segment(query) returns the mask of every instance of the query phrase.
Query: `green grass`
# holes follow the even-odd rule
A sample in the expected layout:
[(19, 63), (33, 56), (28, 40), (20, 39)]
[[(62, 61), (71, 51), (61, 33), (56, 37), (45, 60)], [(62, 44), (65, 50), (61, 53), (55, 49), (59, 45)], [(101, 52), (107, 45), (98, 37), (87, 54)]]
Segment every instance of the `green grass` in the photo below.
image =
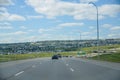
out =
[[(115, 44), (117, 45), (109, 45), (103, 46), (99, 46), (99, 50), (106, 50), (114, 48), (120, 48), (120, 44)], [(82, 51), (85, 51), (87, 53), (91, 53), (93, 51), (97, 50), (97, 49), (96, 45), (95, 47), (88, 47), (82, 48)], [(80, 50), (79, 48), (78, 50)]]
[(98, 57), (99, 56), (92, 57), (92, 59), (99, 60), (112, 62), (116, 62), (120, 63), (120, 52), (116, 53), (110, 54), (105, 54), (101, 55)]
[(17, 60), (30, 59), (35, 58), (48, 57), (52, 56), (54, 54), (52, 53), (32, 53), (30, 54), (14, 54), (4, 55), (0, 55), (0, 62), (12, 61)]
[[(12, 61), (17, 60), (30, 59), (37, 58), (46, 57), (50, 57), (54, 54), (55, 54), (57, 53), (49, 52), (44, 52), (42, 53), (38, 53), (24, 54), (14, 54), (4, 55), (0, 55), (0, 62)], [(118, 61), (118, 57), (120, 60), (120, 55), (118, 52), (117, 54), (113, 54), (109, 55), (111, 54), (107, 55), (103, 55), (105, 56), (107, 57), (104, 58), (102, 54), (100, 57), (101, 57), (101, 60), (107, 60), (108, 59), (109, 60), (110, 59), (114, 61), (116, 60), (117, 61), (120, 62), (120, 61)], [(81, 51), (80, 50), (79, 48), (77, 51), (63, 52), (60, 53), (61, 55), (66, 56), (70, 55), (74, 56), (77, 55), (78, 51)], [(100, 46), (98, 47), (102, 50), (116, 48), (120, 47), (120, 44), (116, 45), (112, 45), (106, 46)], [(97, 48), (95, 47), (88, 47), (86, 48), (82, 48), (82, 51), (86, 52), (88, 54), (95, 50), (97, 50)], [(96, 59), (95, 56), (94, 59)]]
[(77, 52), (75, 51), (72, 51), (68, 52), (61, 52), (60, 54), (63, 56), (67, 56), (72, 55), (73, 56), (77, 55)]
[[(38, 53), (24, 54), (14, 54), (4, 55), (0, 55), (0, 62), (14, 61), (17, 60), (29, 59), (38, 58), (46, 57), (50, 57), (55, 54), (59, 54), (58, 53), (46, 52), (47, 53), (44, 52), (42, 53)], [(72, 56), (76, 55), (76, 52), (70, 51), (72, 52), (61, 52), (60, 54), (63, 56), (74, 55)]]

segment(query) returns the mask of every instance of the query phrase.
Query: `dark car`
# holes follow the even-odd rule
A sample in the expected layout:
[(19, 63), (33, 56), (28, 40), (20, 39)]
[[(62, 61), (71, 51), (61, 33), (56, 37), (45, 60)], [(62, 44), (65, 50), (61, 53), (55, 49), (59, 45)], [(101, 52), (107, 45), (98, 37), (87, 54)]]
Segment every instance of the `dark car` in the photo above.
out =
[(54, 59), (58, 59), (59, 58), (58, 55), (53, 55), (52, 57), (52, 61)]
[(62, 58), (61, 54), (57, 54), (58, 56), (58, 58)]

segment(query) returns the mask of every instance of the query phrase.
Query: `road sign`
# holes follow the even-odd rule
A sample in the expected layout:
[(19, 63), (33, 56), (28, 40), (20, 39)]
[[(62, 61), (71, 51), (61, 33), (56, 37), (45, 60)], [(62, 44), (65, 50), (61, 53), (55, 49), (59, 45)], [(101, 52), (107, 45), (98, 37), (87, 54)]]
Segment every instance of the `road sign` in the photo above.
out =
[(87, 54), (83, 51), (80, 51), (76, 54), (79, 55), (84, 55)]

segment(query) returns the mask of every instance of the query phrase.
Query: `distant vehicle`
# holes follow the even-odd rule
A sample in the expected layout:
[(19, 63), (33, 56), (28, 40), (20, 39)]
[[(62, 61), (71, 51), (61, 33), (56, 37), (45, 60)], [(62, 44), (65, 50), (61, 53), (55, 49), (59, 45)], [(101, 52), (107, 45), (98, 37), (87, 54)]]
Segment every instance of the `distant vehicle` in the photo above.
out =
[(53, 55), (52, 58), (52, 60), (57, 59), (55, 60), (59, 59), (58, 55)]
[(64, 57), (68, 57), (70, 56), (66, 56)]
[(70, 56), (70, 58), (74, 56), (70, 55), (69, 58)]
[(61, 54), (57, 54), (58, 58), (62, 58)]

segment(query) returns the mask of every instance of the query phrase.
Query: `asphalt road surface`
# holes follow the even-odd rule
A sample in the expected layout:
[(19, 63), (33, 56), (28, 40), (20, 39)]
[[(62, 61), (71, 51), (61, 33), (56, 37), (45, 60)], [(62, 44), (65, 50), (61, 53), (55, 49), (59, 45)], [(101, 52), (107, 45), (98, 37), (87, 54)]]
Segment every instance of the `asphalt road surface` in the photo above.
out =
[(64, 58), (57, 60), (52, 60), (49, 58), (40, 58), (42, 59), (37, 58), (39, 59), (35, 59), (23, 60), (15, 61), (0, 63), (0, 80), (120, 80), (120, 63), (114, 63), (99, 61), (100, 62), (93, 60), (82, 59), (72, 58)]

